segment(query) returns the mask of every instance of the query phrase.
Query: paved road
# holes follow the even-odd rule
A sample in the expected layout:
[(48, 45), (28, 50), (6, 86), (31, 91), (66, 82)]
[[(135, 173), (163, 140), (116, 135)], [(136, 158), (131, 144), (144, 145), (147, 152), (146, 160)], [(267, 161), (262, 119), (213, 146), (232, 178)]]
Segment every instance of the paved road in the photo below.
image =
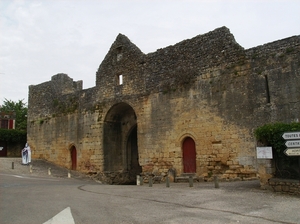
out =
[(53, 166), (51, 170), (58, 175), (49, 176), (47, 172), (48, 163), (34, 161), (36, 173), (29, 173), (28, 167), (19, 165), (17, 160), (13, 171), (11, 167), (11, 159), (0, 158), (0, 223), (30, 223), (34, 224), (51, 223), (131, 223), (260, 223), (300, 223), (300, 198), (295, 196), (282, 195), (260, 189), (258, 181), (220, 183), (220, 189), (215, 189), (213, 183), (195, 183), (193, 187), (189, 187), (187, 183), (181, 183), (171, 184), (170, 188), (166, 188), (165, 184), (154, 184), (152, 188), (145, 184), (141, 186), (130, 185), (122, 186), (103, 185), (79, 174), (73, 174), (71, 178), (67, 178), (66, 170)]

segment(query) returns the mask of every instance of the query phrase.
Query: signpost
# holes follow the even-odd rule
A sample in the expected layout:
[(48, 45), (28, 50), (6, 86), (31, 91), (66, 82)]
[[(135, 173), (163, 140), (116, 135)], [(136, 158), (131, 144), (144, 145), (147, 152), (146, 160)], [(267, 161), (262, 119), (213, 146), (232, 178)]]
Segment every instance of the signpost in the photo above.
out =
[(292, 148), (296, 147), (300, 147), (300, 140), (289, 140), (291, 141), (286, 141), (285, 143), (286, 147), (287, 147), (290, 148), (288, 147)]
[(284, 154), (288, 156), (300, 156), (300, 148), (286, 148), (288, 149), (284, 150)]
[(282, 134), (283, 139), (287, 140), (285, 143), (287, 149), (284, 150), (284, 154), (288, 156), (298, 156), (299, 160), (299, 183), (300, 181), (300, 132), (286, 132)]
[(286, 133), (283, 133), (282, 137), (284, 137), (282, 138), (286, 140), (295, 139), (300, 139), (300, 132), (285, 132)]

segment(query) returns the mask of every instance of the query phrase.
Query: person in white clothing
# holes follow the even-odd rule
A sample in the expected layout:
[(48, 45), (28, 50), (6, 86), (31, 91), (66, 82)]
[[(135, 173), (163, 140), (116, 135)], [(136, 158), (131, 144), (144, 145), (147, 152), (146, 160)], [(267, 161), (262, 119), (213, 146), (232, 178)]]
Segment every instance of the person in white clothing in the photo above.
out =
[(31, 151), (30, 147), (28, 143), (27, 144), (26, 142), (25, 147), (27, 150), (27, 164), (31, 163)]
[(28, 156), (27, 148), (26, 147), (22, 149), (21, 153), (22, 159), (22, 163), (23, 165), (27, 165), (29, 163), (27, 162), (28, 158), (27, 160)]
[(25, 165), (29, 165), (27, 164), (31, 163), (31, 150), (29, 145), (27, 144), (29, 143), (26, 143), (24, 148), (22, 150), (22, 164)]

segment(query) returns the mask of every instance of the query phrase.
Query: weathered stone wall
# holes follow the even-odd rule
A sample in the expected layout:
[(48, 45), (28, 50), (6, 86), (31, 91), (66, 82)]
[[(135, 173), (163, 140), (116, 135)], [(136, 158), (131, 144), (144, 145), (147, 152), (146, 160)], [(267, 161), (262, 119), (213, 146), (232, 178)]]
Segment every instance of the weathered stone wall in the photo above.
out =
[(19, 143), (8, 143), (7, 146), (7, 155), (5, 156), (10, 157), (20, 157), (21, 159), (21, 152), (25, 145), (25, 142), (21, 143), (17, 142)]
[(47, 82), (34, 86), (33, 85), (29, 86), (29, 97), (28, 101), (33, 103), (30, 104), (30, 109), (28, 112), (28, 116), (35, 119), (39, 118), (52, 117), (59, 113), (70, 113), (75, 111), (78, 107), (78, 94), (82, 89), (82, 81), (75, 82), (65, 74), (58, 74), (51, 77), (51, 81)]
[(275, 192), (283, 193), (292, 195), (296, 195), (300, 196), (300, 189), (299, 180), (290, 180), (284, 179), (272, 178), (268, 181), (269, 183), (269, 188)]
[(190, 136), (196, 141), (196, 151), (197, 175), (201, 176), (210, 177), (214, 174), (218, 174), (225, 178), (250, 178), (256, 176), (255, 165), (255, 143), (249, 130), (243, 128), (233, 124), (226, 124), (226, 121), (221, 117), (203, 101), (199, 102), (200, 94), (195, 91), (191, 91), (185, 94), (179, 93), (177, 95), (183, 95), (170, 100), (169, 94), (155, 94), (151, 100), (150, 111), (147, 118), (142, 117), (142, 122), (139, 127), (140, 133), (139, 139), (144, 140), (144, 145), (140, 145), (139, 149), (146, 149), (141, 155), (140, 162), (143, 167), (144, 172), (155, 172), (167, 174), (169, 168), (175, 168), (179, 174), (183, 173), (182, 158), (182, 143), (185, 137)]
[[(139, 169), (133, 158), (138, 150), (138, 161), (144, 174), (167, 175), (169, 169), (175, 169), (178, 176), (183, 173), (183, 160), (182, 145), (185, 138), (190, 137), (194, 140), (196, 149), (196, 175), (209, 180), (214, 174), (225, 179), (240, 179), (255, 178), (258, 170), (262, 170), (261, 165), (257, 166), (255, 149), (256, 143), (252, 132), (255, 128), (268, 122), (281, 121), (287, 122), (298, 121), (300, 108), (300, 35), (246, 50), (236, 43), (233, 36), (225, 26), (213, 31), (156, 51), (149, 54), (143, 54), (126, 36), (119, 34), (96, 73), (96, 86), (82, 91), (82, 81), (75, 82), (63, 73), (53, 76), (51, 81), (29, 87), (28, 128), (28, 140), (33, 152), (33, 157), (46, 159), (69, 168), (73, 165), (70, 150), (75, 145), (77, 152), (77, 170), (98, 173), (101, 180), (116, 179), (111, 183), (124, 182), (124, 178), (132, 179), (130, 173), (132, 169), (137, 173)], [(119, 75), (123, 76), (123, 85), (119, 84)], [(271, 172), (267, 167), (261, 172)], [(136, 138), (132, 130), (136, 130)], [(113, 167), (113, 163), (121, 164)]]

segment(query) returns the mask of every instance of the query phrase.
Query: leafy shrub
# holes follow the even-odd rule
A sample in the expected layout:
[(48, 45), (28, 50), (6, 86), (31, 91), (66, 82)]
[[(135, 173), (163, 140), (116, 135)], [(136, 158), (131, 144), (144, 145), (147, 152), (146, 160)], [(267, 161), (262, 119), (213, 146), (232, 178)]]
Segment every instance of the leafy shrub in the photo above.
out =
[(266, 124), (256, 129), (254, 132), (256, 139), (261, 143), (266, 146), (272, 146), (273, 152), (273, 157), (275, 161), (275, 166), (276, 170), (275, 177), (285, 178), (298, 179), (300, 174), (299, 171), (298, 156), (286, 156), (284, 153), (285, 148), (286, 150), (285, 141), (282, 136), (284, 132), (291, 132), (300, 131), (300, 123), (289, 123), (291, 124), (283, 123), (273, 123), (269, 124)]
[(26, 131), (22, 131), (13, 129), (0, 129), (0, 141), (7, 142), (26, 142), (26, 140), (27, 136)]

